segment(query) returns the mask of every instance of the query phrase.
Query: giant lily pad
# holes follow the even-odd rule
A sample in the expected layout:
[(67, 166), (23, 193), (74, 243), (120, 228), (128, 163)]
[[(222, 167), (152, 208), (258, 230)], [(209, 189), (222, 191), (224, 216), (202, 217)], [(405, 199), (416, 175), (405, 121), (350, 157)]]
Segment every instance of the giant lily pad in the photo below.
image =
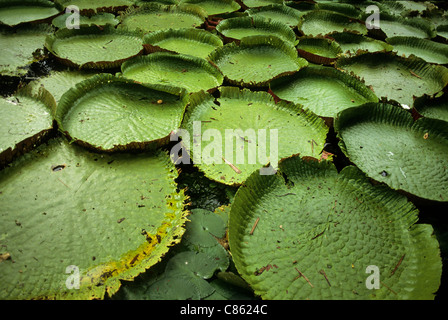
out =
[(137, 34), (132, 32), (121, 30), (117, 30), (110, 24), (100, 28), (96, 26), (83, 26), (78, 29), (60, 29), (53, 35), (48, 37), (46, 41), (46, 47), (51, 52), (63, 63), (78, 68), (97, 68), (101, 69), (117, 67), (124, 61), (142, 53), (144, 49), (141, 37)]
[(385, 42), (372, 38), (366, 36), (361, 34), (357, 34), (350, 32), (337, 32), (339, 33), (334, 33), (329, 36), (337, 42), (341, 48), (343, 53), (347, 55), (355, 55), (362, 52), (369, 52), (388, 51), (392, 51), (393, 46)]
[(314, 3), (303, 1), (287, 1), (283, 3), (283, 4), (297, 11), (302, 15), (311, 11), (315, 9), (316, 8), (316, 4)]
[(9, 255), (10, 259), (0, 262), (0, 299), (100, 299), (114, 294), (121, 285), (120, 280), (130, 280), (158, 262), (173, 244), (179, 241), (186, 218), (183, 209), (185, 198), (174, 182), (177, 172), (167, 154), (161, 152), (154, 154), (134, 154), (100, 155), (89, 152), (81, 147), (68, 143), (61, 137), (43, 145), (14, 162), (12, 167), (0, 171), (0, 202), (2, 221), (0, 228), (1, 253)]
[(252, 17), (261, 17), (272, 21), (276, 21), (287, 25), (290, 27), (297, 27), (299, 21), (303, 13), (299, 11), (287, 6), (283, 4), (271, 4), (263, 7), (253, 8), (246, 10), (247, 14)]
[(207, 15), (213, 15), (224, 14), (234, 12), (240, 10), (240, 5), (236, 1), (232, 0), (181, 0), (179, 4), (191, 4), (196, 5), (200, 7), (206, 11)]
[(48, 76), (37, 79), (30, 82), (27, 86), (31, 88), (32, 91), (37, 93), (40, 88), (45, 88), (53, 97), (56, 103), (60, 103), (59, 102), (63, 94), (73, 87), (78, 83), (83, 81), (99, 73), (92, 70), (62, 70), (60, 71), (55, 71), (51, 72)]
[(336, 32), (350, 31), (362, 34), (367, 34), (367, 30), (366, 26), (357, 20), (335, 12), (324, 10), (312, 10), (301, 17), (298, 27), (305, 35), (313, 36), (320, 35), (324, 35)]
[(425, 95), (416, 99), (414, 102), (414, 108), (418, 114), (425, 117), (439, 119), (448, 122), (448, 94), (445, 94), (439, 97), (432, 97)]
[(148, 3), (153, 3), (167, 5), (174, 5), (179, 4), (181, 0), (136, 0), (135, 2), (136, 6), (140, 6), (150, 4)]
[(396, 16), (407, 17), (417, 16), (422, 14), (428, 7), (429, 2), (407, 1), (390, 1), (386, 0), (386, 1), (383, 0), (378, 2), (379, 9), (383, 12), (388, 12)]
[(433, 230), (429, 224), (416, 224), (418, 211), (405, 197), (383, 186), (373, 186), (357, 168), (352, 166), (346, 167), (339, 173), (331, 162), (304, 161), (298, 157), (292, 157), (280, 163), (279, 173), (270, 177), (253, 174), (237, 192), (231, 209), (229, 227), (229, 244), (236, 267), (241, 275), (261, 298), (269, 300), (308, 299), (312, 300), (373, 299), (432, 299), (440, 284), (442, 267), (438, 242), (432, 234)]
[(446, 10), (434, 6), (422, 14), (423, 17), (431, 22), (431, 24), (435, 26), (435, 27), (446, 24), (446, 20), (448, 16)]
[(299, 42), (296, 47), (300, 56), (315, 64), (320, 64), (329, 65), (333, 63), (338, 57), (342, 53), (342, 49), (340, 47), (338, 43), (330, 39), (318, 37), (303, 37), (299, 38)]
[(126, 62), (122, 65), (122, 75), (127, 78), (140, 82), (158, 84), (167, 84), (183, 88), (190, 92), (213, 89), (221, 85), (223, 81), (223, 77), (220, 71), (214, 66), (204, 59), (186, 55), (163, 52), (157, 52), (149, 55), (135, 58)]
[(116, 12), (121, 10), (125, 10), (126, 8), (134, 5), (134, 0), (98, 0), (94, 1), (84, 0), (56, 0), (55, 2), (59, 3), (65, 7), (71, 6), (75, 6), (79, 8), (79, 9), (82, 14), (86, 13), (89, 14), (99, 12)]
[(149, 52), (162, 50), (195, 56), (201, 58), (207, 58), (208, 56), (215, 48), (223, 46), (223, 41), (216, 35), (205, 30), (189, 28), (173, 30), (175, 29), (162, 30), (146, 34), (143, 39), (145, 46), (149, 47)]
[(376, 102), (379, 100), (372, 91), (366, 87), (366, 85), (355, 77), (351, 76), (332, 67), (309, 66), (290, 76), (282, 77), (271, 82), (270, 87), (271, 90), (278, 98), (300, 104), (322, 117), (334, 118), (340, 110), (370, 102)]
[(122, 26), (130, 30), (139, 30), (145, 33), (169, 29), (193, 28), (201, 26), (204, 22), (207, 14), (202, 8), (192, 5), (162, 5), (154, 3), (149, 3), (137, 8), (130, 9), (121, 15), (121, 26)]
[(389, 14), (382, 12), (380, 16), (380, 28), (386, 35), (386, 37), (403, 36), (407, 36), (423, 38), (433, 38), (437, 35), (432, 25), (427, 21), (421, 18), (405, 18)]
[(30, 150), (44, 138), (53, 129), (53, 120), (56, 104), (50, 93), (44, 89), (40, 89), (37, 94), (32, 94), (30, 88), (26, 88), (21, 90), (13, 96), (0, 100), (0, 167), (2, 167), (19, 154)]
[(16, 28), (14, 32), (9, 32), (3, 29), (0, 33), (0, 72), (2, 75), (13, 76), (22, 76), (26, 74), (29, 69), (28, 67), (34, 62), (44, 58), (43, 50), (45, 46), (45, 38), (53, 32), (53, 28), (46, 25), (40, 25), (38, 26), (20, 26)]
[(423, 59), (428, 62), (432, 63), (443, 64), (448, 64), (448, 45), (446, 44), (435, 42), (431, 40), (418, 38), (414, 37), (392, 37), (385, 40), (392, 45), (394, 49), (400, 56), (404, 56), (409, 57), (410, 55), (414, 55)]
[(230, 18), (221, 20), (216, 29), (222, 36), (232, 41), (235, 40), (240, 40), (245, 37), (252, 36), (276, 36), (284, 40), (295, 44), (296, 36), (289, 26), (280, 22), (268, 20), (261, 17), (237, 17), (235, 18)]
[(283, 102), (275, 103), (273, 97), (263, 92), (252, 92), (247, 89), (241, 91), (237, 88), (231, 87), (224, 87), (220, 89), (221, 95), (216, 101), (210, 94), (199, 93), (191, 97), (190, 106), (187, 111), (181, 127), (188, 132), (189, 138), (182, 135), (182, 143), (189, 152), (193, 163), (211, 179), (230, 185), (240, 185), (253, 172), (270, 164), (270, 168), (264, 168), (260, 173), (265, 174), (274, 172), (276, 165), (280, 159), (298, 153), (311, 156), (318, 156), (324, 145), (328, 130), (323, 121), (311, 112), (302, 109), (299, 105)]
[(336, 65), (339, 68), (351, 72), (364, 79), (366, 84), (371, 86), (378, 97), (386, 97), (389, 99), (394, 100), (409, 107), (413, 105), (413, 97), (421, 96), (424, 94), (433, 94), (438, 92), (444, 88), (448, 82), (448, 69), (444, 67), (430, 64), (421, 59), (413, 57), (409, 58), (400, 57), (393, 54), (380, 52), (376, 53), (368, 53), (349, 58), (341, 58), (337, 60)]
[(141, 149), (165, 143), (171, 131), (179, 127), (187, 101), (186, 95), (178, 88), (153, 85), (139, 85), (132, 80), (117, 78), (111, 75), (103, 74), (88, 79), (78, 84), (63, 95), (57, 109), (56, 118), (60, 130), (64, 132), (72, 139), (80, 144), (100, 150), (109, 151), (128, 149)]
[(278, 77), (293, 73), (304, 67), (308, 64), (306, 60), (298, 57), (297, 51), (293, 45), (276, 37), (258, 36), (244, 37), (238, 46), (234, 43), (230, 43), (213, 51), (209, 57), (211, 61), (217, 65), (229, 82), (233, 84), (240, 84), (244, 86), (263, 86), (268, 84), (272, 80)]
[(448, 25), (441, 25), (437, 27), (436, 31), (438, 35), (446, 39), (448, 39)]
[(51, 1), (45, 0), (2, 0), (0, 3), (0, 24), (4, 24), (10, 26), (15, 26), (24, 23), (38, 21), (47, 19), (57, 15), (61, 11), (61, 7)]
[(365, 104), (365, 105), (344, 110), (338, 116), (335, 120), (335, 129), (341, 140), (340, 144), (343, 151), (353, 163), (373, 179), (386, 184), (394, 189), (402, 190), (421, 198), (437, 201), (448, 201), (448, 160), (446, 156), (448, 149), (448, 127), (445, 121), (427, 118), (421, 118), (415, 122), (410, 113), (401, 108), (387, 104)]
[(256, 7), (260, 7), (275, 4), (283, 4), (284, 1), (282, 0), (241, 0), (244, 6), (251, 8)]
[(352, 18), (360, 18), (361, 12), (356, 6), (356, 2), (348, 3), (337, 2), (327, 1), (320, 1), (315, 4), (315, 9), (317, 9), (335, 12), (349, 17)]

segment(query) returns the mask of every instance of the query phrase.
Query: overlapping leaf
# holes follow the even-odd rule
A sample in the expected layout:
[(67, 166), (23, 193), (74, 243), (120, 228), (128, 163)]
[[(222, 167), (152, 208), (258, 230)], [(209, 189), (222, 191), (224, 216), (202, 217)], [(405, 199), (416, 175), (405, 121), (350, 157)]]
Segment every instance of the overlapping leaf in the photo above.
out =
[(373, 179), (384, 183), (396, 190), (403, 190), (418, 197), (443, 202), (448, 201), (448, 161), (446, 157), (448, 150), (448, 127), (445, 121), (423, 117), (415, 122), (409, 112), (393, 105), (381, 104), (368, 104), (343, 110), (335, 120), (335, 129), (341, 140), (341, 147), (352, 162)]
[(308, 64), (306, 60), (302, 58), (298, 58), (297, 51), (292, 44), (285, 42), (274, 36), (250, 36), (242, 39), (239, 45), (232, 43), (226, 45), (215, 50), (210, 54), (209, 59), (216, 64), (228, 81), (233, 84), (245, 86), (266, 86), (272, 80), (278, 77), (294, 73)]
[(409, 107), (413, 105), (413, 97), (418, 97), (424, 94), (430, 95), (440, 92), (448, 83), (448, 69), (442, 66), (430, 64), (419, 58), (413, 57), (405, 58), (382, 52), (368, 53), (349, 58), (342, 58), (337, 60), (336, 65), (339, 68), (353, 73), (365, 81), (366, 85), (371, 86), (375, 93), (379, 98), (386, 97), (391, 100), (394, 100)]
[(273, 93), (281, 99), (300, 104), (322, 117), (334, 118), (340, 110), (369, 102), (376, 102), (379, 100), (372, 91), (362, 82), (356, 78), (330, 67), (316, 66), (308, 66), (291, 76), (283, 77), (271, 82), (270, 88)]
[(122, 66), (122, 75), (127, 78), (144, 83), (161, 84), (170, 85), (183, 88), (190, 92), (196, 92), (202, 90), (206, 91), (217, 87), (223, 83), (223, 76), (217, 68), (204, 59), (181, 54), (173, 54), (165, 52), (158, 52), (149, 55), (135, 58), (126, 62)]
[(182, 89), (174, 87), (151, 85), (141, 85), (131, 80), (115, 77), (108, 74), (103, 74), (92, 77), (78, 84), (63, 95), (59, 104), (56, 117), (60, 129), (73, 140), (85, 146), (104, 151), (110, 151), (151, 148), (167, 143), (170, 133), (179, 127), (187, 102), (187, 97)]
[[(191, 97), (190, 106), (186, 113), (181, 127), (189, 132), (189, 137), (182, 136), (182, 143), (189, 152), (193, 163), (211, 179), (230, 185), (240, 185), (255, 171), (259, 171), (263, 174), (274, 174), (268, 168), (260, 169), (270, 164), (270, 168), (275, 170), (279, 160), (297, 153), (317, 157), (323, 148), (328, 130), (323, 121), (310, 111), (302, 109), (300, 105), (282, 102), (276, 104), (269, 94), (262, 92), (241, 91), (237, 88), (225, 87), (220, 89), (221, 95), (216, 101), (210, 94), (199, 93)], [(182, 154), (183, 161), (188, 160), (188, 155)]]
[(67, 142), (62, 138), (58, 138), (25, 155), (10, 167), (0, 171), (0, 205), (2, 209), (1, 240), (1, 253), (10, 255), (10, 259), (0, 262), (0, 298), (5, 299), (100, 299), (113, 295), (121, 285), (120, 280), (131, 280), (157, 262), (182, 235), (185, 216), (183, 209), (185, 198), (182, 191), (178, 191), (174, 181), (178, 173), (166, 153), (142, 154), (99, 155)]
[[(357, 168), (350, 166), (345, 168), (339, 173), (331, 163), (311, 160), (306, 161), (296, 156), (281, 162), (279, 174), (271, 176), (252, 175), (238, 191), (231, 209), (229, 227), (229, 244), (237, 269), (242, 276), (263, 299), (287, 300), (294, 299), (432, 299), (440, 284), (441, 272), (441, 261), (438, 243), (432, 234), (432, 226), (424, 224), (416, 224), (418, 211), (406, 198), (383, 186), (373, 186)], [(369, 277), (371, 272), (373, 267), (378, 278)], [(376, 280), (376, 290), (371, 286)]]
[(95, 26), (83, 26), (78, 29), (61, 29), (46, 39), (46, 48), (58, 58), (63, 63), (71, 67), (84, 68), (105, 69), (117, 67), (124, 61), (140, 54), (143, 52), (143, 45), (141, 37), (136, 33), (115, 29), (111, 24), (100, 28)]

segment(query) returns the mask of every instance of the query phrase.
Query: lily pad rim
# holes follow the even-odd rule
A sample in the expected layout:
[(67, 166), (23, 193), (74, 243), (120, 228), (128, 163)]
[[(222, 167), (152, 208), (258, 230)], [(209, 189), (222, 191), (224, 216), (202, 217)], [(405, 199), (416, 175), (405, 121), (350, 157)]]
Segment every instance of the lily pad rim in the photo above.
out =
[[(186, 54), (166, 52), (160, 51), (162, 52), (155, 52), (151, 54), (135, 57), (124, 62), (121, 66), (121, 71), (120, 76), (126, 78), (126, 70), (130, 70), (135, 65), (148, 63), (155, 62), (160, 59), (176, 60), (195, 65), (203, 70), (207, 71), (207, 73), (214, 77), (218, 82), (222, 84), (224, 76), (220, 70), (212, 63), (208, 60)], [(172, 86), (173, 88), (179, 88), (175, 86)], [(145, 84), (151, 85), (151, 83), (147, 83)], [(208, 90), (215, 89), (216, 88), (211, 88)], [(170, 84), (166, 87), (171, 87)]]
[(167, 93), (179, 97), (180, 101), (184, 107), (179, 122), (180, 126), (188, 101), (188, 95), (185, 89), (173, 86), (147, 83), (138, 83), (133, 80), (106, 73), (100, 73), (78, 83), (63, 94), (58, 105), (57, 111), (55, 116), (55, 120), (58, 126), (58, 129), (69, 141), (74, 142), (90, 150), (105, 153), (111, 153), (120, 152), (124, 150), (131, 151), (151, 148), (160, 144), (165, 144), (170, 134), (168, 133), (166, 137), (162, 137), (156, 140), (146, 141), (131, 142), (125, 145), (114, 145), (114, 147), (106, 149), (100, 146), (93, 145), (86, 141), (71, 136), (69, 132), (64, 129), (64, 117), (73, 104), (87, 92), (94, 89), (99, 86), (113, 82), (144, 87), (150, 89)]
[[(45, 46), (49, 52), (55, 56), (60, 62), (68, 66), (83, 69), (107, 69), (114, 68), (123, 63), (124, 61), (136, 56), (143, 54), (144, 50), (141, 33), (127, 30), (128, 29), (117, 29), (112, 25), (108, 24), (100, 28), (95, 25), (83, 25), (78, 29), (69, 29), (65, 28), (57, 30), (54, 34), (48, 35), (45, 42)], [(114, 35), (123, 36), (141, 44), (141, 49), (131, 56), (113, 61), (89, 61), (82, 64), (79, 64), (68, 59), (60, 57), (53, 48), (55, 43), (59, 40), (64, 40), (72, 37), (83, 36), (86, 35), (97, 35), (101, 36), (106, 35)]]
[(297, 67), (295, 70), (288, 71), (280, 73), (268, 80), (262, 81), (255, 81), (245, 82), (241, 79), (231, 79), (223, 72), (225, 78), (232, 84), (240, 85), (243, 84), (249, 87), (261, 87), (268, 86), (269, 82), (280, 77), (292, 74), (304, 67), (308, 66), (308, 61), (298, 56), (297, 50), (293, 44), (287, 42), (276, 36), (270, 36), (256, 35), (242, 38), (238, 45), (234, 42), (228, 43), (221, 47), (219, 47), (212, 51), (207, 58), (209, 60), (219, 69), (219, 61), (224, 56), (249, 49), (266, 46), (276, 49), (283, 53), (289, 58), (293, 60)]

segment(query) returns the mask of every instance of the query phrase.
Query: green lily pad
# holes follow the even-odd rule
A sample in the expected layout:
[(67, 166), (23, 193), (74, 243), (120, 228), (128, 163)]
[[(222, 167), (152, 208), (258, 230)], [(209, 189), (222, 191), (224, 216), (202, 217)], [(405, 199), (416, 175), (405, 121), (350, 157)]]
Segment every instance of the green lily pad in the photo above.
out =
[(426, 61), (431, 63), (442, 64), (448, 64), (448, 45), (446, 44), (435, 42), (431, 40), (418, 38), (414, 37), (392, 37), (385, 40), (393, 46), (394, 50), (401, 56), (409, 57), (410, 55), (414, 55), (421, 58)]
[(439, 25), (436, 30), (437, 34), (438, 35), (446, 39), (448, 39), (448, 25)]
[(410, 113), (401, 108), (387, 104), (365, 104), (365, 105), (344, 110), (338, 116), (335, 120), (335, 130), (341, 140), (340, 147), (353, 163), (374, 180), (385, 183), (393, 189), (402, 190), (421, 198), (437, 201), (448, 201), (448, 181), (447, 176), (448, 160), (446, 156), (448, 149), (448, 127), (444, 121), (428, 118), (424, 118), (414, 121)]
[(140, 54), (144, 51), (142, 39), (138, 34), (128, 31), (120, 30), (115, 29), (111, 24), (100, 28), (96, 26), (82, 26), (78, 29), (60, 29), (53, 35), (47, 37), (46, 44), (46, 48), (63, 63), (71, 67), (84, 68), (105, 69), (120, 66), (122, 62)]
[(52, 71), (48, 76), (37, 79), (30, 82), (27, 86), (30, 87), (33, 92), (37, 93), (40, 88), (45, 88), (53, 97), (58, 104), (62, 96), (62, 95), (77, 84), (99, 73), (95, 71), (85, 70), (63, 70), (61, 71)]
[(448, 83), (448, 69), (441, 66), (430, 64), (421, 59), (413, 57), (409, 58), (400, 57), (393, 54), (380, 52), (376, 53), (368, 53), (353, 57), (347, 58), (341, 58), (336, 61), (336, 67), (353, 73), (364, 80), (367, 85), (371, 86), (375, 93), (379, 98), (384, 97), (410, 107), (413, 103), (413, 97), (421, 96), (424, 94), (433, 94), (438, 92), (444, 88)]
[(178, 192), (174, 180), (177, 176), (177, 171), (166, 153), (99, 155), (67, 142), (62, 138), (52, 140), (17, 160), (11, 167), (0, 171), (0, 205), (2, 209), (2, 223), (0, 227), (2, 253), (8, 253), (11, 258), (0, 263), (0, 298), (5, 299), (103, 299), (106, 295), (111, 296), (121, 287), (121, 280), (129, 281), (159, 261), (172, 245), (178, 242), (183, 233), (186, 214), (183, 210), (185, 198), (182, 191)]
[(359, 10), (356, 6), (356, 2), (350, 3), (335, 2), (329, 1), (321, 1), (316, 3), (315, 8), (316, 9), (330, 11), (338, 13), (355, 19), (360, 18), (362, 11)]
[(330, 65), (342, 54), (342, 50), (337, 42), (330, 39), (325, 38), (313, 37), (303, 37), (299, 38), (299, 42), (296, 47), (300, 56), (313, 63), (318, 64)]
[(122, 66), (122, 75), (127, 78), (143, 83), (164, 84), (183, 88), (190, 92), (194, 92), (202, 90), (206, 91), (217, 87), (222, 84), (224, 77), (218, 69), (206, 60), (188, 55), (176, 54), (165, 52), (157, 52), (152, 54), (135, 58), (126, 62)]
[(335, 32), (339, 32), (348, 31), (355, 32), (366, 35), (367, 31), (366, 25), (357, 20), (335, 12), (324, 10), (312, 10), (301, 17), (298, 27), (298, 29), (306, 35), (310, 36), (325, 35)]
[(271, 82), (270, 89), (275, 95), (281, 99), (293, 102), (301, 105), (318, 115), (322, 117), (334, 118), (341, 110), (369, 102), (378, 102), (378, 99), (372, 91), (361, 81), (355, 77), (351, 76), (332, 67), (313, 66), (309, 66), (290, 76), (282, 77)]
[(201, 58), (207, 58), (208, 56), (215, 48), (223, 46), (223, 41), (217, 35), (202, 29), (185, 28), (174, 30), (175, 29), (161, 30), (146, 34), (143, 38), (143, 42), (146, 47), (150, 47), (148, 51), (150, 52), (159, 51), (159, 50), (173, 52), (190, 55)]
[(149, 299), (154, 300), (197, 300), (205, 298), (214, 293), (215, 289), (205, 279), (209, 278), (214, 274), (216, 267), (216, 261), (210, 260), (208, 256), (204, 253), (198, 253), (191, 251), (187, 251), (179, 253), (169, 260), (164, 274), (148, 288), (146, 294)]
[[(191, 96), (189, 105), (181, 127), (189, 133), (189, 139), (182, 135), (182, 144), (188, 152), (194, 164), (210, 179), (229, 185), (240, 185), (255, 171), (265, 174), (269, 174), (274, 171), (279, 160), (297, 153), (312, 156), (318, 156), (323, 147), (328, 131), (324, 121), (311, 112), (303, 109), (298, 105), (282, 102), (275, 103), (272, 96), (264, 92), (253, 92), (246, 89), (242, 91), (234, 87), (222, 87), (220, 91), (220, 97), (216, 101), (211, 94), (199, 93)], [(269, 165), (269, 168), (261, 168)]]
[(283, 4), (284, 1), (282, 0), (241, 0), (244, 6), (249, 7), (247, 8), (260, 7), (275, 4)]
[(13, 76), (22, 76), (28, 73), (29, 67), (33, 62), (38, 61), (44, 58), (45, 38), (53, 32), (53, 28), (46, 25), (39, 25), (37, 26), (18, 26), (15, 31), (8, 31), (4, 30), (0, 31), (0, 72), (2, 75)]
[(425, 12), (424, 12), (422, 16), (426, 19), (430, 21), (432, 25), (436, 26), (435, 27), (446, 24), (446, 20), (448, 16), (446, 10), (443, 10), (443, 8), (436, 7), (432, 7), (434, 8), (431, 8)]
[(59, 129), (72, 139), (81, 145), (103, 151), (110, 151), (134, 149), (143, 149), (167, 143), (171, 131), (179, 128), (187, 102), (187, 95), (181, 89), (167, 86), (160, 86), (153, 84), (142, 85), (128, 79), (118, 78), (108, 74), (101, 74), (92, 77), (78, 84), (63, 95), (59, 104), (56, 116)]
[(414, 1), (380, 1), (379, 3), (380, 11), (387, 12), (391, 14), (404, 17), (408, 17), (420, 15), (426, 10), (428, 9), (427, 3), (425, 3)]
[(253, 8), (246, 10), (247, 14), (252, 17), (260, 17), (281, 23), (285, 24), (292, 28), (297, 27), (300, 18), (304, 13), (287, 6), (283, 4), (271, 4), (263, 7)]
[(54, 0), (58, 3), (64, 7), (73, 6), (77, 6), (82, 14), (87, 13), (89, 14), (101, 12), (110, 12), (108, 13), (117, 12), (123, 10), (134, 5), (134, 0), (98, 0), (94, 1), (84, 0)]
[[(240, 279), (240, 277), (233, 273), (229, 272), (221, 272), (217, 274), (217, 278), (211, 281), (210, 285), (214, 287), (215, 291), (212, 295), (204, 299), (209, 300), (254, 300), (256, 299), (253, 294), (253, 292), (249, 289), (242, 288), (227, 281), (228, 278), (232, 279), (235, 278)], [(260, 313), (267, 310), (260, 310), (259, 314)], [(227, 277), (223, 280), (222, 277)], [(239, 281), (244, 282), (243, 279)]]
[(200, 7), (206, 11), (207, 15), (211, 16), (212, 15), (225, 14), (237, 11), (242, 7), (235, 1), (231, 0), (181, 0), (179, 4), (191, 4), (196, 5)]
[(182, 0), (137, 0), (135, 1), (137, 6), (145, 5), (149, 3), (154, 3), (166, 5), (173, 5), (180, 4), (178, 3)]
[(428, 21), (421, 18), (405, 18), (398, 16), (389, 14), (382, 12), (380, 16), (380, 29), (385, 33), (387, 38), (398, 36), (408, 36), (422, 38), (434, 38), (436, 35), (434, 28)]
[(216, 64), (226, 78), (230, 83), (245, 86), (266, 86), (272, 79), (294, 73), (308, 64), (306, 60), (298, 57), (297, 51), (292, 44), (283, 41), (279, 38), (270, 36), (252, 36), (241, 39), (240, 44), (230, 43), (216, 49), (210, 54), (209, 59)]
[(4, 24), (10, 26), (14, 26), (25, 23), (39, 21), (47, 19), (57, 15), (61, 11), (61, 7), (51, 1), (43, 0), (2, 0), (0, 3), (0, 24)]
[(26, 88), (21, 90), (13, 96), (0, 100), (0, 168), (10, 162), (18, 155), (30, 150), (47, 136), (53, 128), (53, 118), (56, 104), (50, 93), (44, 89), (40, 89), (38, 93), (32, 94), (30, 88)]
[(425, 95), (416, 99), (414, 102), (414, 108), (420, 115), (425, 117), (443, 120), (448, 122), (448, 94), (444, 94), (439, 97), (432, 97)]
[(299, 2), (293, 1), (287, 1), (283, 3), (283, 4), (297, 11), (302, 15), (300, 16), (304, 15), (304, 14), (314, 10), (316, 5), (317, 4), (309, 2), (303, 1), (297, 1)]
[[(225, 237), (227, 228), (227, 223), (216, 213), (203, 209), (197, 208), (192, 210), (191, 214), (189, 216), (189, 221), (186, 225), (186, 231), (183, 237), (183, 245), (190, 250), (194, 251), (207, 253), (209, 251), (222, 256), (222, 249), (224, 249), (217, 240)], [(219, 262), (223, 265), (219, 268), (223, 271), (227, 269), (229, 265), (228, 257), (224, 254), (224, 259)]]
[(216, 29), (221, 35), (230, 41), (243, 39), (244, 37), (253, 36), (276, 36), (284, 40), (294, 44), (296, 40), (296, 35), (290, 27), (280, 22), (267, 20), (261, 17), (236, 17), (222, 20), (217, 26)]
[(371, 53), (375, 52), (384, 51), (388, 52), (393, 50), (393, 46), (383, 41), (368, 37), (364, 35), (347, 32), (342, 32), (338, 33), (332, 33), (329, 37), (337, 42), (341, 48), (343, 53), (349, 56), (354, 55), (365, 52), (369, 52)]
[(138, 30), (145, 33), (170, 29), (195, 28), (200, 26), (204, 23), (207, 13), (200, 7), (192, 5), (162, 5), (154, 3), (149, 3), (136, 8), (128, 9), (125, 13), (121, 15), (121, 26), (131, 30)]
[(245, 183), (245, 187), (238, 190), (231, 208), (229, 227), (229, 243), (233, 258), (238, 271), (260, 297), (267, 300), (307, 300), (432, 299), (440, 284), (442, 268), (438, 242), (434, 236), (432, 226), (427, 224), (416, 224), (418, 211), (405, 197), (383, 186), (373, 186), (357, 167), (348, 166), (339, 173), (331, 162), (324, 161), (304, 160), (296, 156), (281, 162), (278, 174), (270, 176), (252, 175)]

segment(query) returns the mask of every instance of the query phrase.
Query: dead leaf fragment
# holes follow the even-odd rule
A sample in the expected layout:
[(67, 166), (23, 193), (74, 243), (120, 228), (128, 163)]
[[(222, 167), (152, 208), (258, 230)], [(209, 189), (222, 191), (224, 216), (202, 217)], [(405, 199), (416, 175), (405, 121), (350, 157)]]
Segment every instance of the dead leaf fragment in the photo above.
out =
[(10, 254), (8, 253), (2, 253), (4, 254), (0, 254), (0, 263), (7, 260), (11, 258)]

